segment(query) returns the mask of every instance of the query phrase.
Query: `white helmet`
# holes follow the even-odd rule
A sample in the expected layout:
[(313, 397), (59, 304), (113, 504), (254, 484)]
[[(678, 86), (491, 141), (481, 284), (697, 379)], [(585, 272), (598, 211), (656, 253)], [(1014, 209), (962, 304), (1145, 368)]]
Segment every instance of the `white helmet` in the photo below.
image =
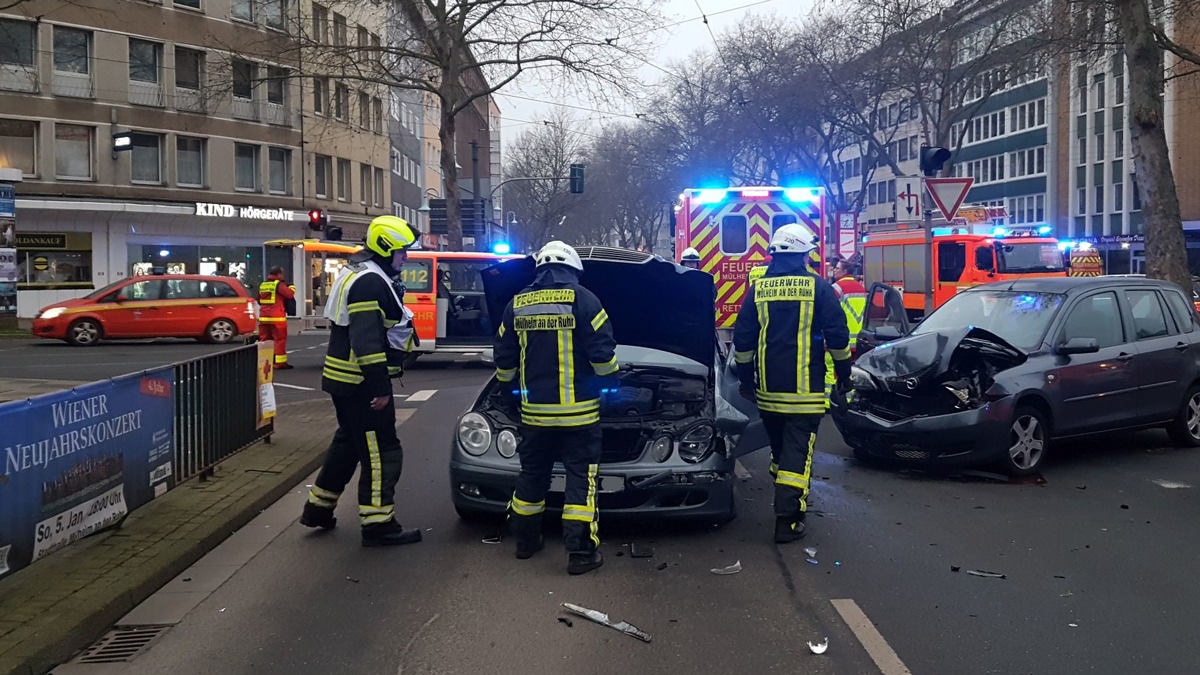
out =
[(779, 228), (773, 234), (768, 250), (769, 254), (790, 253), (808, 253), (815, 250), (818, 239), (812, 230), (805, 225), (797, 224), (790, 224)]
[(583, 266), (580, 257), (574, 248), (560, 241), (550, 241), (534, 256), (537, 268), (548, 264), (561, 264), (582, 272)]
[(699, 252), (695, 248), (689, 247), (682, 252), (681, 261), (693, 261), (698, 262), (701, 260)]

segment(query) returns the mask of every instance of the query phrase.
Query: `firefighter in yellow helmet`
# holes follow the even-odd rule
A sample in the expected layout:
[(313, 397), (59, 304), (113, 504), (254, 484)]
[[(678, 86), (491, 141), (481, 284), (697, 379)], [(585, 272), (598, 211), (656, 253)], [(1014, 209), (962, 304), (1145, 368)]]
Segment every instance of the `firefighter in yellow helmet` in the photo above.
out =
[(528, 559), (544, 547), (541, 525), (554, 462), (561, 461), (566, 474), (563, 511), (563, 541), (568, 554), (568, 574), (580, 575), (600, 567), (603, 561), (599, 550), (597, 498), (598, 465), (601, 452), (600, 419), (601, 378), (612, 378), (618, 371), (612, 325), (598, 298), (578, 282), (584, 267), (576, 251), (561, 241), (551, 241), (534, 256), (537, 272), (532, 284), (517, 294), (505, 309), (495, 341), (494, 359), (500, 383), (520, 383), (519, 399), (522, 439), (518, 449), (521, 467), (509, 509), (509, 523), (516, 540), (516, 558)]
[(417, 345), (411, 312), (403, 304), (403, 288), (395, 282), (407, 257), (407, 249), (417, 241), (418, 234), (401, 218), (383, 215), (370, 222), (364, 248), (352, 254), (334, 282), (324, 314), (331, 324), (321, 388), (331, 395), (339, 422), (324, 463), (309, 493), (300, 522), (307, 527), (331, 529), (337, 524), (333, 508), (358, 466), (360, 470), (358, 500), (363, 546), (384, 546), (420, 542), (420, 529), (403, 529), (395, 518), (394, 491), (402, 470), (403, 452), (397, 435), (391, 378), (401, 376), (403, 357)]
[(773, 464), (779, 467), (775, 475), (775, 542), (786, 543), (803, 538), (816, 434), (825, 411), (823, 352), (830, 351), (839, 380), (844, 381), (849, 377), (849, 336), (844, 313), (830, 284), (809, 269), (809, 257), (816, 248), (817, 237), (805, 225), (793, 224), (778, 228), (769, 244), (772, 260), (766, 273), (752, 283), (734, 326), (734, 347), (742, 395), (756, 401), (771, 444)]

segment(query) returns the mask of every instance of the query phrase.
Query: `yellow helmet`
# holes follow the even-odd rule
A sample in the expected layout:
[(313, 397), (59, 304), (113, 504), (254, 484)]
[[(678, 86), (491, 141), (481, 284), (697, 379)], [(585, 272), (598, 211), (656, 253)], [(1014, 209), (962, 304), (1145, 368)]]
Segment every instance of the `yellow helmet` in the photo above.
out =
[(396, 251), (410, 247), (417, 241), (418, 234), (404, 219), (390, 215), (386, 215), (373, 218), (368, 228), (365, 245), (368, 250), (389, 259)]

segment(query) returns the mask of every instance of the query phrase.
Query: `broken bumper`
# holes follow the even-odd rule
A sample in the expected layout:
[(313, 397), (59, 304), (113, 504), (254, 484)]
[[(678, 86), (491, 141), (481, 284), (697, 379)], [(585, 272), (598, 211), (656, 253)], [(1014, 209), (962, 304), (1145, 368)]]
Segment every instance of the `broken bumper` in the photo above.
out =
[[(731, 460), (712, 458), (692, 467), (639, 467), (600, 465), (597, 498), (601, 514), (664, 519), (718, 519), (732, 512), (734, 475)], [(514, 489), (518, 472), (516, 467), (502, 468), (452, 460), (450, 466), (452, 501), (459, 510), (484, 513), (504, 513)], [(553, 473), (555, 477), (546, 500), (547, 511), (560, 512), (563, 504), (562, 480), (563, 467), (556, 463)]]
[(1006, 397), (975, 409), (941, 415), (890, 420), (865, 410), (835, 409), (833, 416), (837, 427), (848, 445), (874, 457), (935, 465), (956, 466), (987, 463), (1007, 452), (1015, 402), (1013, 397)]

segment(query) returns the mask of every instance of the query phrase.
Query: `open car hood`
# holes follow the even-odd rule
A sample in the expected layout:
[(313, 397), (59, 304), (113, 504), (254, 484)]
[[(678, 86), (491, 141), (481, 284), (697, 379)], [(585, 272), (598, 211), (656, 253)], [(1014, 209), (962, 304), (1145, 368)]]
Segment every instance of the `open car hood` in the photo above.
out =
[[(716, 338), (714, 322), (714, 283), (711, 275), (674, 264), (652, 254), (608, 247), (577, 247), (584, 266), (580, 284), (595, 294), (608, 314), (617, 344), (650, 348), (682, 356), (710, 367), (714, 361)], [(532, 256), (502, 262), (483, 270), (482, 275), (490, 315), (499, 318), (512, 298), (535, 279), (535, 266)]]
[(992, 332), (980, 328), (964, 327), (959, 329), (934, 331), (915, 335), (877, 347), (860, 358), (855, 365), (874, 377), (885, 382), (903, 382), (907, 389), (912, 389), (945, 374), (950, 369), (953, 355), (961, 348), (977, 352), (982, 359), (997, 372), (1025, 363), (1027, 355)]

